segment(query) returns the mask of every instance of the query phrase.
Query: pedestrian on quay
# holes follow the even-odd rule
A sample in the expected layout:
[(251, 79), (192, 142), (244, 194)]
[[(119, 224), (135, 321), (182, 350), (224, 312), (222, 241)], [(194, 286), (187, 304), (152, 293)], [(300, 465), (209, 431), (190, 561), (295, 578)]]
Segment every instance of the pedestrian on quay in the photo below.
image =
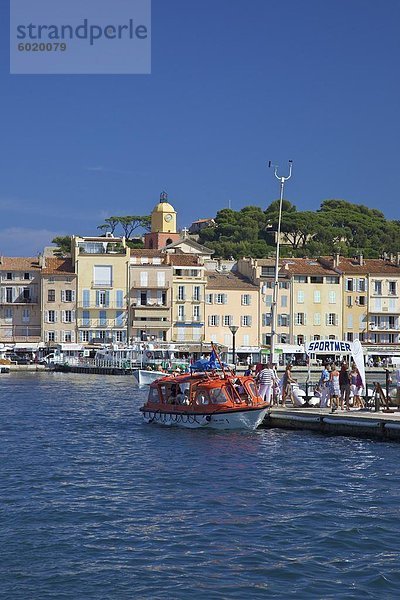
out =
[(331, 368), (329, 383), (330, 397), (330, 405), (333, 413), (338, 407), (340, 394), (339, 373), (337, 369), (336, 364), (333, 364)]
[(271, 399), (274, 381), (275, 381), (275, 373), (272, 367), (271, 363), (267, 363), (263, 369), (259, 373), (257, 377), (259, 388), (259, 394), (263, 400), (269, 404), (271, 404)]
[(284, 373), (282, 380), (282, 407), (285, 407), (287, 397), (291, 398), (292, 392), (292, 383), (295, 383), (297, 380), (293, 378), (291, 371), (292, 369), (292, 365), (288, 364)]
[(353, 363), (353, 367), (350, 373), (350, 383), (351, 391), (353, 394), (353, 408), (364, 408), (365, 406), (364, 401), (361, 396), (363, 387), (362, 379), (357, 367)]
[(347, 363), (343, 361), (339, 375), (340, 397), (340, 404), (341, 410), (344, 410), (344, 403), (346, 406), (346, 410), (349, 411), (350, 409), (350, 379), (348, 367)]
[(325, 364), (323, 369), (318, 383), (318, 387), (320, 394), (320, 401), (319, 408), (326, 408), (328, 405), (330, 394), (329, 386), (330, 374), (330, 367)]

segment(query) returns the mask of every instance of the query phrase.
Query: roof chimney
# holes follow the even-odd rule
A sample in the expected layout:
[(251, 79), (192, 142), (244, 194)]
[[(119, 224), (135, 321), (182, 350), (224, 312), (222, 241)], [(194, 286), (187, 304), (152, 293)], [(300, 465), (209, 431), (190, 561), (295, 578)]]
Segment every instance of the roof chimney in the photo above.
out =
[(360, 266), (364, 266), (364, 261), (363, 254), (360, 253), (359, 256), (359, 264)]
[(340, 255), (339, 253), (335, 253), (333, 259), (333, 265), (334, 267), (338, 267), (340, 263)]

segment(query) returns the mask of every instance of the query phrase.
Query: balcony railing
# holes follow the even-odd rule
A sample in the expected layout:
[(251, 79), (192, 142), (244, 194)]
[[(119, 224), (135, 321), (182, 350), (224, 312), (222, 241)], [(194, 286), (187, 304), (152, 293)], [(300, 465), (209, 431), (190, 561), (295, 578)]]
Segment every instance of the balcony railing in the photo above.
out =
[(126, 326), (126, 319), (117, 322), (115, 319), (78, 319), (77, 324), (79, 328), (111, 328), (109, 327), (116, 328), (122, 328)]
[(77, 308), (80, 309), (95, 309), (99, 310), (108, 309), (127, 310), (127, 307), (125, 303), (122, 307), (120, 304), (114, 302), (110, 302), (106, 304), (97, 304), (94, 302), (85, 303), (83, 302), (78, 302), (77, 304)]
[(38, 302), (38, 298), (36, 297), (26, 298), (19, 296), (21, 297), (18, 297), (14, 300), (10, 300), (6, 298), (1, 300), (0, 299), (0, 304), (14, 305), (19, 304), (24, 304), (22, 305), (29, 304), (37, 304)]
[(100, 289), (107, 288), (112, 288), (113, 286), (113, 281), (111, 280), (103, 281), (95, 280), (97, 281), (92, 281), (92, 285), (91, 283), (92, 288)]
[(144, 284), (140, 281), (135, 281), (131, 282), (131, 287), (136, 290), (161, 289), (169, 289), (171, 286), (171, 282), (166, 281), (162, 283), (158, 283), (157, 281), (151, 280)]
[(169, 329), (171, 326), (171, 321), (169, 320), (165, 321), (157, 320), (148, 321), (138, 320), (133, 319), (132, 322), (132, 327), (137, 328), (143, 330), (149, 331), (152, 329)]

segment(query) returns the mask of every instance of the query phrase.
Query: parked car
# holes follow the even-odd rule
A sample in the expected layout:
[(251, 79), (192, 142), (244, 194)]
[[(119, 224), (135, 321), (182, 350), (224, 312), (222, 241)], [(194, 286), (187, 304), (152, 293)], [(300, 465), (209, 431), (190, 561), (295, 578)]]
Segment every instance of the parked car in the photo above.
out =
[(31, 363), (31, 360), (24, 356), (23, 356), (16, 354), (10, 354), (5, 357), (10, 361), (20, 365), (26, 365)]

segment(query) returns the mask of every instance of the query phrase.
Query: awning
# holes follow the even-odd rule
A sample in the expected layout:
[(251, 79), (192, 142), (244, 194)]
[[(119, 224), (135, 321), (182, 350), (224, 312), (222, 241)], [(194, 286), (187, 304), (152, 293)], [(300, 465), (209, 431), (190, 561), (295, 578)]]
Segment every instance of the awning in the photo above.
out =
[(36, 351), (40, 348), (38, 347), (43, 347), (42, 344), (38, 343), (20, 342), (18, 342), (14, 344), (14, 350), (19, 350)]
[(83, 346), (81, 344), (71, 343), (61, 343), (63, 344), (58, 344), (59, 349), (62, 351), (79, 351), (83, 350)]

